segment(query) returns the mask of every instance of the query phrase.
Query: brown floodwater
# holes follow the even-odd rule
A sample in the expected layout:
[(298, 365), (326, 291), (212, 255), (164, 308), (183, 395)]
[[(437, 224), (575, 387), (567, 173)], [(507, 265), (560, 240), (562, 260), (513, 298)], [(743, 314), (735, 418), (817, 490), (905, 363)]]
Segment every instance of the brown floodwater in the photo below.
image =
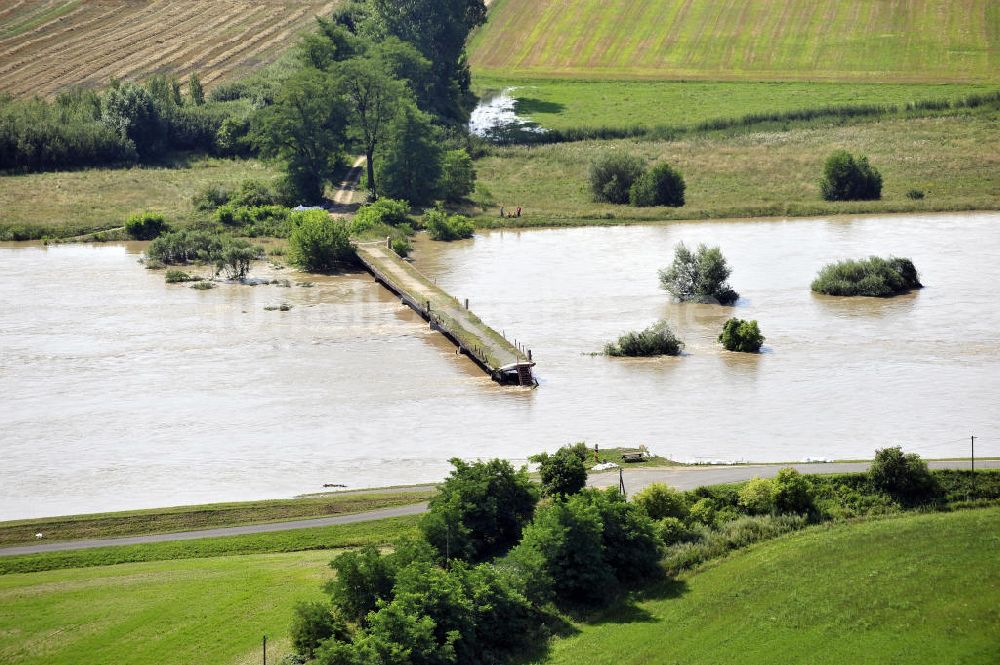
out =
[[(522, 458), (578, 439), (606, 446), (643, 444), (674, 459), (778, 461), (869, 456), (876, 447), (897, 443), (928, 456), (966, 455), (969, 434), (978, 434), (977, 454), (1000, 454), (1000, 317), (992, 288), (1000, 276), (1000, 213), (972, 213), (776, 221), (695, 222), (648, 226), (491, 232), (457, 243), (417, 242), (416, 265), (487, 321), (533, 350), (540, 387), (535, 390), (499, 387), (368, 276), (308, 277), (259, 265), (253, 275), (314, 281), (312, 288), (223, 284), (207, 292), (164, 283), (162, 275), (137, 264), (143, 245), (0, 245), (0, 519), (322, 492), (324, 482), (363, 487), (438, 480), (451, 456)], [(834, 259), (891, 253), (913, 258), (927, 288), (895, 299), (839, 299), (813, 295), (808, 287), (820, 266)], [(658, 288), (657, 273), (679, 242), (720, 244), (733, 269), (732, 284), (743, 295), (735, 307), (675, 304)], [(682, 357), (630, 361), (594, 355), (610, 338), (666, 318), (687, 347)], [(757, 319), (767, 340), (761, 355), (727, 354), (714, 340), (729, 316)], [(283, 302), (294, 306), (289, 312), (263, 310)]]

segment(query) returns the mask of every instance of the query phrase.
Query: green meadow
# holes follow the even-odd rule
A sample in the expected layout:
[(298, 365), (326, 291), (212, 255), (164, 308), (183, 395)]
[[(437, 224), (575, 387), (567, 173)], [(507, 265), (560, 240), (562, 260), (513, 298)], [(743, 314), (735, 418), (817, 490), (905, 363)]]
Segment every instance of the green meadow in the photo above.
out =
[(918, 2), (779, 0), (724, 0), (710, 3), (675, 0), (496, 0), (491, 5), (489, 22), (472, 37), (469, 61), (476, 72), (495, 76), (606, 79), (653, 79), (917, 82), (995, 82), (1000, 80), (1000, 7), (994, 0), (925, 0)]
[(951, 513), (911, 515), (869, 522), (816, 527), (741, 551), (650, 590), (636, 602), (625, 604), (576, 627), (574, 636), (555, 641), (550, 656), (542, 662), (552, 665), (649, 665), (737, 663), (882, 664), (992, 663), (1000, 647), (1000, 509), (992, 508)]
[(513, 88), (511, 95), (517, 99), (517, 113), (545, 128), (561, 130), (579, 128), (645, 126), (689, 126), (710, 120), (739, 118), (754, 113), (773, 113), (847, 105), (904, 105), (910, 102), (946, 100), (954, 101), (971, 94), (984, 94), (1000, 90), (1000, 84), (974, 84), (785, 82), (621, 81), (534, 79), (505, 79), (477, 75), (473, 84), (480, 93)]

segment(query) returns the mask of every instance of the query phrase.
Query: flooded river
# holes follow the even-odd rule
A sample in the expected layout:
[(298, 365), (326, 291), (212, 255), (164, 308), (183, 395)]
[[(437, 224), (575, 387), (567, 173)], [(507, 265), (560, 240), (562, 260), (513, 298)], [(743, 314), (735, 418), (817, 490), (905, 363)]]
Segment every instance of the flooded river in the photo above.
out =
[[(1000, 314), (991, 291), (1000, 274), (1000, 213), (816, 220), (671, 223), (660, 226), (490, 232), (460, 243), (417, 242), (416, 265), (493, 325), (533, 349), (541, 386), (534, 391), (498, 387), (366, 275), (314, 278), (313, 288), (223, 285), (207, 292), (163, 283), (163, 275), (138, 265), (140, 245), (72, 246), (0, 245), (0, 519), (211, 501), (283, 496), (322, 491), (324, 482), (359, 487), (437, 480), (446, 473), (448, 457), (502, 456), (516, 458), (580, 439), (605, 446), (645, 444), (660, 454), (687, 461), (711, 459), (769, 461), (869, 456), (876, 447), (897, 442), (929, 456), (965, 455), (970, 432), (978, 434), (977, 453), (1000, 454)], [(824, 262), (876, 253), (913, 257), (927, 289), (891, 300), (829, 298), (811, 294), (808, 285)], [(671, 303), (657, 283), (657, 270), (669, 263), (675, 243), (718, 243), (734, 268), (731, 283), (743, 296), (735, 308)], [(648, 325), (665, 317), (687, 346), (683, 357), (625, 361), (592, 355), (619, 333)], [(730, 316), (757, 319), (767, 340), (760, 356), (726, 353), (714, 342), (723, 322)], [(261, 266), (255, 276), (283, 276)], [(264, 311), (285, 302), (292, 311)]]

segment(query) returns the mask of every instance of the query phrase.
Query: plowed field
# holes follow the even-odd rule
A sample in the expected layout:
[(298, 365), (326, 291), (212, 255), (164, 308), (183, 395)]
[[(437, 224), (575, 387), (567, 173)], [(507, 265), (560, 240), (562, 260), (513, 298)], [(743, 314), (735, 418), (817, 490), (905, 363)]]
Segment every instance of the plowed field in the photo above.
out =
[(274, 60), (280, 53), (294, 43), (299, 32), (311, 26), (316, 15), (329, 14), (338, 1), (334, 0), (0, 0), (0, 92), (18, 96), (51, 96), (64, 88), (76, 85), (95, 87), (105, 86), (111, 78), (137, 78), (156, 73), (171, 73), (182, 77), (197, 71), (206, 87)]

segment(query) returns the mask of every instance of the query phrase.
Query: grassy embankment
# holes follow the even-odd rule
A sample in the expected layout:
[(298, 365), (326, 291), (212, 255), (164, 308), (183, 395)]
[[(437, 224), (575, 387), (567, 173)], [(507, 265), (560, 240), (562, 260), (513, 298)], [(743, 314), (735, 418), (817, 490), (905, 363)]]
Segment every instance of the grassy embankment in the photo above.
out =
[(36, 543), (35, 533), (43, 533), (45, 542), (100, 538), (111, 538), (245, 525), (355, 513), (416, 503), (430, 499), (436, 493), (434, 489), (404, 490), (376, 494), (354, 493), (319, 495), (300, 498), (183, 506), (166, 508), (0, 522), (0, 547)]
[(885, 105), (904, 106), (908, 103), (959, 99), (972, 94), (987, 94), (1000, 90), (1000, 83), (985, 84), (786, 82), (729, 81), (723, 82), (685, 81), (623, 81), (497, 78), (477, 74), (474, 83), (479, 92), (515, 87), (511, 94), (517, 99), (517, 113), (547, 129), (560, 130), (609, 127), (656, 126), (686, 127), (713, 120), (739, 118), (750, 114), (775, 113), (830, 107), (869, 105)]
[(128, 663), (132, 665), (211, 664), (260, 663), (262, 635), (268, 635), (268, 662), (275, 662), (290, 649), (288, 630), (295, 603), (322, 599), (321, 585), (333, 573), (324, 564), (333, 557), (333, 553), (316, 551), (127, 564), (96, 569), (80, 569), (0, 576), (0, 662), (21, 665), (93, 664)]
[(280, 174), (274, 167), (255, 160), (237, 160), (206, 158), (194, 158), (171, 166), (116, 169), (98, 168), (73, 171), (0, 176), (0, 241), (43, 237), (70, 237), (120, 227), (129, 214), (143, 210), (151, 210), (162, 213), (173, 223), (185, 224), (196, 216), (191, 197), (206, 185), (220, 183), (235, 189), (246, 179), (271, 181)]
[(906, 515), (868, 522), (819, 526), (741, 551), (649, 590), (636, 603), (623, 605), (576, 627), (576, 635), (555, 642), (546, 663), (630, 664), (767, 663), (778, 661), (792, 663), (988, 663), (1000, 647), (1000, 556), (1000, 508), (949, 513)]
[(990, 0), (929, 0), (917, 3), (848, 1), (819, 3), (808, 0), (748, 0), (742, 3), (675, 0), (581, 0), (570, 4), (548, 0), (494, 0), (488, 22), (470, 41), (470, 62), (475, 72), (494, 76), (604, 79), (922, 82), (997, 82), (1000, 65), (1000, 7)]
[[(476, 163), (479, 181), (488, 189), (498, 205), (523, 206), (526, 215), (518, 220), (498, 220), (493, 210), (476, 212), (479, 226), (513, 225), (528, 226), (635, 223), (662, 220), (766, 216), (786, 216), (986, 209), (1000, 209), (1000, 111), (990, 108), (925, 118), (895, 119), (846, 125), (828, 124), (747, 132), (696, 134), (673, 141), (587, 141), (549, 145), (498, 148)], [(587, 187), (587, 166), (595, 156), (610, 149), (624, 149), (653, 161), (667, 161), (681, 170), (687, 183), (686, 206), (679, 208), (640, 208), (593, 203)], [(826, 202), (821, 199), (818, 183), (825, 158), (836, 148), (866, 154), (885, 177), (881, 200), (867, 202)], [(910, 189), (922, 190), (926, 197), (916, 201), (905, 196)]]

